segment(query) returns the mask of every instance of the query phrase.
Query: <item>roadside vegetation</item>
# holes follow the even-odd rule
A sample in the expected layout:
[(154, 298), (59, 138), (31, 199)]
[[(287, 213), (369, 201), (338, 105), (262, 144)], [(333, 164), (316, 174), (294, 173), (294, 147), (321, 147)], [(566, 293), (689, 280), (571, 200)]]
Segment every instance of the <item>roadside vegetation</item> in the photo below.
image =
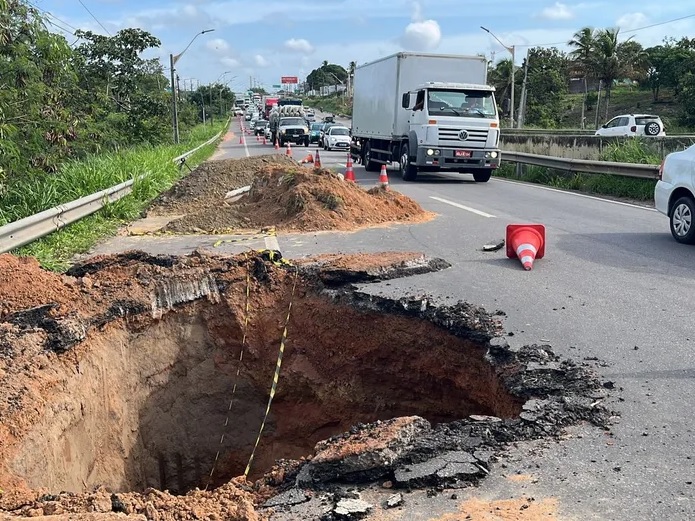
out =
[[(171, 159), (201, 144), (223, 129), (224, 123), (194, 127), (179, 145), (145, 146), (68, 162), (54, 175), (23, 179), (11, 185), (3, 198), (3, 206), (0, 215), (0, 225), (8, 223), (113, 186), (139, 175), (144, 176), (135, 182), (130, 194), (108, 205), (100, 211), (13, 252), (23, 256), (33, 256), (47, 269), (61, 271), (69, 267), (72, 256), (89, 250), (99, 240), (114, 233), (124, 224), (138, 217), (152, 199), (168, 188), (189, 171), (185, 164), (181, 170)], [(192, 168), (211, 155), (217, 145), (213, 142), (197, 151), (187, 159), (186, 164)]]
[(337, 96), (321, 97), (312, 97), (304, 99), (304, 104), (308, 106), (321, 110), (321, 111), (338, 115), (340, 114), (350, 116), (352, 115), (352, 103), (351, 99), (341, 95)]
[[(516, 164), (503, 161), (502, 166), (494, 174), (499, 177), (546, 185), (556, 188), (643, 202), (649, 202), (653, 201), (656, 180), (625, 177), (613, 175), (608, 175), (573, 173), (529, 165), (521, 165), (518, 169)], [(640, 140), (631, 140), (626, 142), (609, 146), (602, 153), (601, 160), (640, 164), (660, 164), (661, 158), (648, 149)]]

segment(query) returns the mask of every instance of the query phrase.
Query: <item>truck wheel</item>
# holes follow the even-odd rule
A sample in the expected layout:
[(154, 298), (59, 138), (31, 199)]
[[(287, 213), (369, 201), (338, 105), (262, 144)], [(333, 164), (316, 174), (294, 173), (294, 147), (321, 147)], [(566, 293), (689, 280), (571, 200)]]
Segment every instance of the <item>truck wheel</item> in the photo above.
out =
[(363, 162), (366, 171), (371, 172), (375, 172), (380, 170), (380, 165), (372, 160), (371, 151), (371, 146), (368, 141), (365, 146), (363, 158)]
[(492, 171), (490, 170), (482, 170), (484, 171), (474, 172), (473, 175), (474, 179), (476, 182), (483, 183), (488, 182), (491, 177)]
[(400, 158), (400, 171), (402, 179), (406, 181), (415, 181), (417, 177), (418, 173), (417, 167), (410, 164), (409, 146), (406, 144), (404, 144), (401, 149)]

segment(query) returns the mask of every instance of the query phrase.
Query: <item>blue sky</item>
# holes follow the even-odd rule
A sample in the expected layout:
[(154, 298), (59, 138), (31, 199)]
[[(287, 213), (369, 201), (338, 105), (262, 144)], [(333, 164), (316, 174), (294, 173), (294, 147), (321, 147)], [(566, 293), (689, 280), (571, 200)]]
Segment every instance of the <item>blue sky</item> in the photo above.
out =
[[(280, 82), (280, 76), (304, 77), (324, 60), (346, 66), (351, 61), (362, 63), (402, 50), (465, 54), (484, 54), (496, 61), (509, 56), (509, 52), (479, 27), (484, 25), (508, 46), (517, 45), (516, 60), (520, 64), (528, 46), (565, 42), (581, 27), (620, 27), (625, 39), (632, 36), (646, 46), (658, 44), (667, 36), (695, 36), (695, 0), (679, 0), (675, 2), (655, 2), (651, 0), (598, 0), (594, 1), (512, 0), (310, 0), (189, 0), (179, 1), (145, 0), (29, 0), (33, 5), (50, 14), (51, 28), (58, 32), (78, 28), (106, 34), (128, 27), (139, 27), (161, 39), (162, 47), (147, 53), (147, 57), (159, 57), (167, 67), (169, 53), (180, 53), (198, 31), (213, 28), (214, 32), (199, 36), (176, 65), (181, 79), (194, 78), (201, 83), (214, 82), (222, 76), (236, 91), (248, 86), (251, 80), (267, 88)], [(636, 31), (629, 31), (693, 14), (690, 18)]]

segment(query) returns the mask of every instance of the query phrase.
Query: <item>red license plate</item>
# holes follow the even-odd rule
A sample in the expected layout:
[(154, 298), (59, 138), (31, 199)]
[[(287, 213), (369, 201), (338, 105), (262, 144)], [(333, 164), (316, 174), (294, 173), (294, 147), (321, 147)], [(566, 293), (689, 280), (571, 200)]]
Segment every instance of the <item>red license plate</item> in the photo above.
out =
[(464, 157), (468, 158), (471, 157), (471, 151), (463, 150), (456, 150), (455, 153), (455, 157)]

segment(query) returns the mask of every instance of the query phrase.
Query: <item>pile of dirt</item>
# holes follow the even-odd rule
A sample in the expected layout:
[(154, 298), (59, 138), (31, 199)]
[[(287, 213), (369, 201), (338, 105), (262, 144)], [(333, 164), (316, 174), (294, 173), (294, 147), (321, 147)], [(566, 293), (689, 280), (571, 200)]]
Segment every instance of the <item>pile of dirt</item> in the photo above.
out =
[(271, 165), (281, 165), (287, 167), (296, 166), (296, 162), (285, 155), (276, 154), (237, 159), (229, 159), (204, 162), (169, 189), (153, 200), (146, 214), (154, 216), (178, 215), (198, 212), (202, 210), (218, 208), (222, 203), (227, 192), (251, 184), (259, 170)]
[(258, 168), (254, 173), (250, 192), (237, 202), (226, 202), (223, 194), (208, 198), (204, 206), (198, 201), (189, 206), (180, 205), (176, 208), (180, 213), (184, 211), (188, 214), (171, 222), (163, 230), (174, 233), (217, 233), (237, 229), (256, 229), (273, 226), (278, 229), (292, 231), (351, 230), (393, 222), (422, 222), (432, 219), (434, 214), (424, 211), (417, 202), (395, 191), (376, 188), (366, 190), (354, 183), (346, 182), (330, 170), (305, 168), (294, 163), (290, 165), (271, 164)]
[[(292, 487), (324, 489), (334, 482), (388, 479), (401, 488), (476, 482), (490, 472), (490, 457), (508, 442), (556, 435), (562, 427), (581, 421), (605, 422), (606, 412), (599, 404), (606, 391), (589, 372), (554, 355), (547, 346), (526, 346), (516, 351), (501, 343), (500, 319), (465, 301), (453, 306), (434, 306), (427, 297), (390, 299), (359, 292), (351, 283), (445, 269), (447, 262), (412, 253), (322, 257), (298, 265), (279, 263), (265, 252), (225, 257), (200, 253), (179, 257), (130, 253), (96, 257), (71, 268), (64, 277), (46, 273), (34, 263), (3, 257), (6, 266), (16, 267), (4, 281), (21, 289), (41, 280), (42, 292), (14, 299), (0, 322), (0, 511), (17, 516), (57, 515), (56, 520), (80, 519), (73, 514), (115, 512), (161, 520), (223, 519), (255, 521), (267, 513), (261, 506), (272, 496), (304, 494)], [(288, 334), (282, 346), (282, 368), (269, 416), (265, 412), (285, 327)], [(241, 478), (263, 422), (266, 426), (256, 450), (249, 482)], [(330, 271), (330, 288), (323, 283), (322, 268)], [(341, 287), (340, 268), (348, 268)], [(73, 307), (60, 305), (72, 298)]]

